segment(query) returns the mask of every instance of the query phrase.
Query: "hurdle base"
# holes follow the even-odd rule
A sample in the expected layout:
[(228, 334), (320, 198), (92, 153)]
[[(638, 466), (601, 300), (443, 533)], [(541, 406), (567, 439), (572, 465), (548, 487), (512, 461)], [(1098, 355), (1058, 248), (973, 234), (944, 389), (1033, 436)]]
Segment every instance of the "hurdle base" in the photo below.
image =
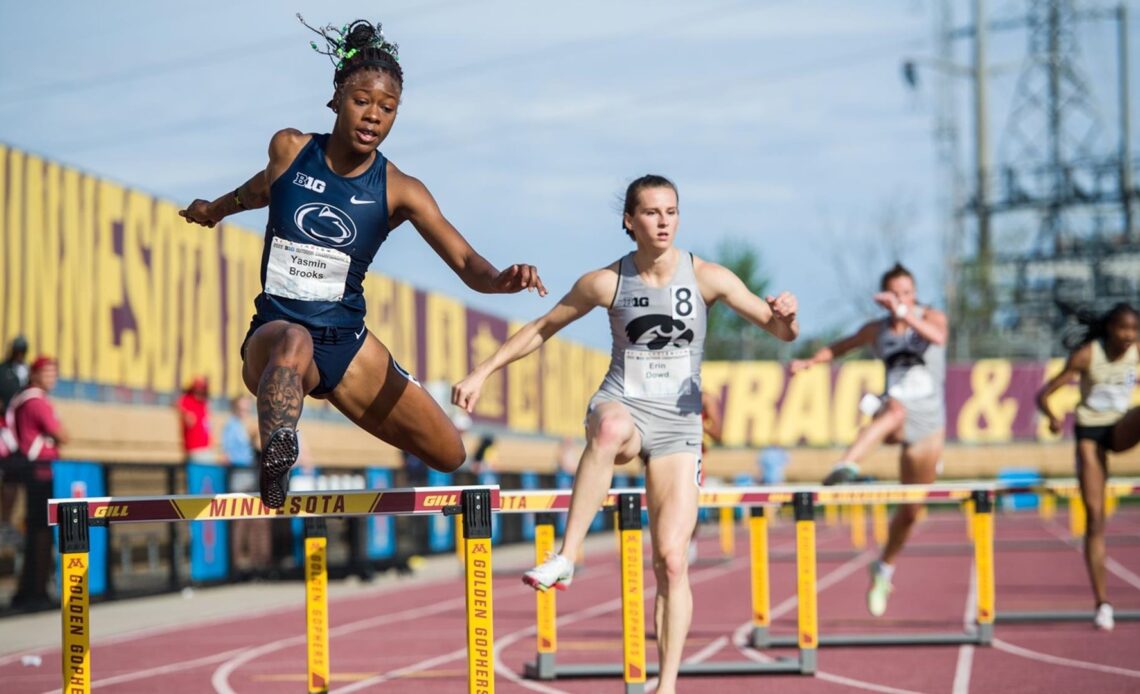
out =
[[(1075, 622), (1092, 621), (1095, 615), (1093, 611), (1074, 610), (1070, 611), (1056, 610), (1044, 610), (1042, 611), (1020, 611), (996, 612), (995, 617), (995, 622), (1004, 624), (1027, 623), (1067, 622)], [(1132, 610), (1114, 611), (1114, 620), (1119, 621), (1140, 621), (1140, 611)]]
[(763, 649), (768, 647), (770, 638), (769, 629), (767, 626), (753, 626), (749, 642), (750, 646), (755, 649)]
[[(801, 674), (805, 672), (799, 658), (781, 658), (770, 662), (741, 661), (709, 662), (682, 664), (679, 671), (680, 676), (693, 675), (739, 675), (769, 673), (788, 673)], [(544, 679), (567, 679), (590, 678), (621, 677), (625, 674), (622, 663), (592, 663), (590, 664), (560, 664), (553, 668), (553, 676)], [(648, 663), (647, 668), (647, 675), (656, 676), (659, 671), (658, 663)], [(537, 671), (533, 663), (527, 663), (524, 670), (527, 677), (532, 677), (531, 673)]]
[[(981, 632), (927, 633), (906, 634), (902, 633), (868, 634), (842, 634), (822, 635), (817, 643), (821, 647), (885, 646), (922, 645), (984, 645), (986, 642)], [(799, 639), (794, 635), (768, 636), (767, 647), (796, 647)]]
[(524, 677), (529, 679), (546, 680), (551, 680), (556, 678), (556, 669), (555, 654), (551, 653), (540, 653), (536, 655), (536, 660), (532, 662), (528, 662), (524, 664)]

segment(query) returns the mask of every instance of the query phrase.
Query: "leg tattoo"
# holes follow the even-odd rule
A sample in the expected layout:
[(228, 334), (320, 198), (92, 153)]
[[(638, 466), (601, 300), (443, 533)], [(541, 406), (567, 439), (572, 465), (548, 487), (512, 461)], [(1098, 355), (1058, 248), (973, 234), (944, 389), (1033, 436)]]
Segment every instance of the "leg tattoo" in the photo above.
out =
[(260, 480), (261, 501), (269, 508), (282, 508), (288, 491), (289, 471), (298, 458), (299, 450), (296, 428), (300, 415), (304, 396), (300, 375), (290, 368), (279, 366), (267, 369), (261, 380), (258, 393), (258, 407), (260, 436), (263, 443)]
[(301, 413), (304, 396), (300, 374), (287, 366), (267, 367), (260, 382), (257, 397), (258, 415), (260, 436), (263, 448), (267, 445), (270, 435), (278, 429), (284, 428), (295, 429)]

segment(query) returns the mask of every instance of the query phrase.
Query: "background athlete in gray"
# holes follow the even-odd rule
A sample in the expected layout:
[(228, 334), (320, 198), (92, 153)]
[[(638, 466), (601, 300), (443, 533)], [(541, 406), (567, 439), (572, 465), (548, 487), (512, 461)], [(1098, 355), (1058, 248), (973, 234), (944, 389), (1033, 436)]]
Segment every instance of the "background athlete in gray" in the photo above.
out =
[(788, 342), (798, 335), (795, 297), (787, 293), (765, 299), (752, 294), (740, 279), (720, 265), (704, 261), (674, 246), (679, 217), (677, 189), (663, 176), (645, 176), (630, 183), (625, 200), (622, 229), (637, 243), (636, 251), (602, 269), (585, 274), (549, 313), (521, 328), (492, 356), (453, 388), (453, 403), (471, 410), (488, 375), (531, 352), (566, 325), (599, 306), (609, 310), (614, 347), (610, 369), (590, 407), (586, 423), (587, 444), (578, 467), (561, 551), (525, 574), (524, 581), (540, 590), (570, 585), (574, 562), (592, 519), (602, 505), (612, 481), (614, 466), (642, 457), (647, 459), (647, 492), (657, 589), (655, 619), (660, 665), (659, 693), (673, 693), (692, 613), (692, 597), (688, 577), (688, 544), (696, 521), (699, 490), (695, 483), (701, 437), (699, 373), (706, 307), (720, 300), (746, 319)]
[[(791, 368), (793, 374), (824, 363), (859, 347), (868, 347), (886, 366), (885, 393), (875, 408), (872, 422), (864, 427), (824, 482), (829, 484), (853, 481), (858, 474), (858, 461), (882, 443), (901, 443), (900, 481), (905, 484), (927, 484), (935, 481), (943, 448), (945, 412), (944, 400), (945, 348), (948, 332), (947, 317), (939, 310), (918, 305), (913, 275), (903, 265), (897, 264), (882, 275), (879, 292), (873, 300), (889, 312), (887, 316), (867, 323), (856, 332), (819, 351), (809, 359), (792, 361)], [(873, 564), (871, 585), (867, 595), (868, 610), (874, 616), (885, 614), (896, 557), (901, 551), (918, 517), (919, 506), (900, 504), (891, 522), (888, 541), (879, 560)]]

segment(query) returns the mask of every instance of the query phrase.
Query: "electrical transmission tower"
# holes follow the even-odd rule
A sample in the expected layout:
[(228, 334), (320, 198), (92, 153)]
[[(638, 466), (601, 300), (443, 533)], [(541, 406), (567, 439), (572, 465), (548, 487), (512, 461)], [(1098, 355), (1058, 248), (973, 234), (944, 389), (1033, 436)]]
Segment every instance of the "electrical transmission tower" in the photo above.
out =
[[(973, 190), (957, 210), (957, 224), (973, 221), (972, 243), (959, 245), (948, 292), (954, 331), (951, 350), (955, 358), (998, 356), (1042, 358), (1061, 350), (1059, 335), (1071, 319), (1064, 307), (1105, 308), (1118, 301), (1140, 301), (1140, 235), (1134, 209), (1140, 193), (1134, 182), (1140, 163), (1132, 156), (1130, 142), (1128, 15), (1126, 8), (1080, 8), (1074, 0), (1026, 0), (1024, 17), (988, 21), (983, 0), (974, 0), (973, 26), (947, 31), (941, 38), (943, 61), (950, 52), (947, 42), (964, 38), (973, 41), (973, 69), (956, 68), (973, 80), (975, 127)], [(996, 165), (991, 165), (988, 133), (986, 35), (1013, 30), (1025, 31), (1027, 50), (999, 139)], [(1118, 140), (1114, 145), (1083, 69), (1077, 39), (1078, 23), (1114, 19), (1116, 32), (1103, 31), (1106, 40), (1116, 39), (1116, 67), (1102, 66), (1097, 74), (1117, 76)], [(941, 112), (936, 129), (941, 150), (946, 146), (947, 115)], [(943, 167), (953, 166), (952, 176), (957, 176), (956, 157), (939, 156)], [(948, 9), (937, 20), (944, 27)]]

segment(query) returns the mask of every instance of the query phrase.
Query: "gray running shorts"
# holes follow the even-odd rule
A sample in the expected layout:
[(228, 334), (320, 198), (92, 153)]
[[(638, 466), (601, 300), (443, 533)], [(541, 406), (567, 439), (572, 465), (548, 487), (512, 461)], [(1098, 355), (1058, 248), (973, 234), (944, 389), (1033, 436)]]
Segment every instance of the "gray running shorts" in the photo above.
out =
[(667, 403), (660, 403), (650, 400), (619, 397), (605, 392), (598, 392), (591, 400), (588, 407), (589, 414), (602, 402), (617, 402), (625, 406), (632, 416), (642, 440), (640, 457), (648, 463), (653, 459), (676, 453), (692, 453), (697, 461), (697, 475), (700, 480), (701, 447), (703, 431), (700, 412), (681, 413)]

